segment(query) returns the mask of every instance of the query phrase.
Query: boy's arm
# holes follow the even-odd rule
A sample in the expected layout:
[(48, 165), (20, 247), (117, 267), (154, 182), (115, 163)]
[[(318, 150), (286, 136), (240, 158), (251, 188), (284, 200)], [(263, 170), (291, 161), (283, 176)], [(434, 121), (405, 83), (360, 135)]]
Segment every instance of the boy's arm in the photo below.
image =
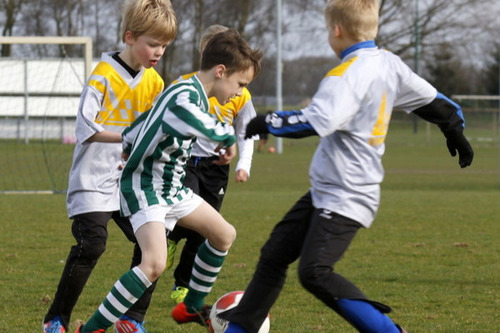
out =
[(104, 130), (105, 131), (98, 132), (93, 135), (86, 140), (88, 142), (94, 142), (113, 143), (118, 143), (122, 142), (122, 137), (120, 133)]
[(459, 164), (463, 169), (472, 163), (474, 153), (470, 144), (463, 134), (465, 123), (462, 111), (459, 105), (455, 103), (439, 92), (436, 97), (432, 102), (413, 111), (418, 116), (425, 120), (438, 125), (447, 140), (447, 146), (451, 156), (456, 156), (457, 152), (459, 156)]
[(178, 135), (192, 137), (202, 137), (206, 139), (220, 143), (222, 148), (229, 147), (236, 143), (236, 137), (234, 134), (234, 127), (228, 124), (218, 121), (207, 112), (202, 110), (199, 105), (200, 98), (197, 91), (193, 92), (190, 88), (178, 94), (176, 98), (176, 105), (171, 106), (163, 119), (164, 131)]
[(265, 115), (259, 115), (251, 120), (247, 127), (245, 138), (250, 138), (255, 135), (263, 133), (269, 133), (275, 136), (291, 138), (301, 138), (314, 135), (318, 135), (310, 123), (306, 119), (301, 111), (276, 111)]
[(235, 170), (237, 174), (246, 173), (246, 177), (242, 177), (247, 179), (250, 173), (253, 156), (254, 146), (254, 140), (257, 137), (251, 138), (245, 138), (246, 128), (249, 123), (257, 114), (253, 105), (253, 104), (250, 98), (240, 110), (237, 115), (234, 121), (233, 125), (235, 129), (235, 134), (237, 138), (238, 156), (238, 161)]

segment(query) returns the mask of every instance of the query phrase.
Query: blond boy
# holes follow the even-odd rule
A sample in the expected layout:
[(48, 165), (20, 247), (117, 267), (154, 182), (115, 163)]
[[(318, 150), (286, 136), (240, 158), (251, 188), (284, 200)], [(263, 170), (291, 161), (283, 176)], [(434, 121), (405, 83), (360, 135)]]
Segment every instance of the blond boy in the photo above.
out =
[(379, 6), (377, 0), (329, 0), (326, 6), (325, 13), (329, 34), (328, 41), (332, 49), (341, 60), (341, 64), (329, 72), (324, 78), (310, 104), (300, 111), (277, 111), (270, 115), (254, 118), (247, 128), (247, 137), (265, 131), (277, 136), (297, 138), (310, 135), (319, 135), (321, 139), (310, 166), (311, 189), (298, 200), (285, 216), (275, 227), (264, 246), (254, 275), (237, 307), (219, 315), (230, 322), (226, 333), (256, 333), (281, 292), (289, 265), (300, 257), (298, 268), (300, 281), (304, 288), (347, 321), (361, 333), (396, 333), (407, 332), (385, 315), (392, 310), (388, 306), (370, 299), (354, 284), (332, 269), (343, 255), (359, 229), (371, 227), (380, 203), (380, 185), (384, 173), (381, 159), (385, 149), (384, 143), (392, 110), (396, 107), (408, 113), (413, 112), (421, 117), (438, 125), (446, 138), (448, 148), (452, 156), (459, 155), (459, 164), (462, 168), (472, 164), (473, 150), (463, 134), (464, 122), (460, 107), (438, 92), (431, 85), (414, 73), (394, 54), (379, 49), (374, 42), (377, 31)]
[[(123, 51), (105, 53), (93, 71), (82, 93), (76, 121), (76, 134), (77, 140), (70, 172), (67, 199), (68, 216), (73, 220), (72, 233), (77, 243), (71, 248), (51, 306), (43, 321), (42, 329), (44, 333), (65, 333), (68, 329), (72, 311), (89, 277), (99, 258), (105, 250), (107, 238), (107, 225), (110, 219), (114, 220), (130, 241), (137, 243), (129, 220), (120, 216), (119, 179), (123, 162), (121, 158), (121, 150), (122, 130), (128, 126), (141, 114), (152, 107), (154, 101), (164, 88), (163, 80), (153, 68), (162, 56), (167, 45), (174, 39), (177, 32), (177, 21), (169, 0), (128, 0), (124, 2), (123, 12), (122, 39), (125, 45)], [(141, 260), (139, 247), (136, 245), (132, 262), (133, 267)], [(144, 311), (138, 308), (134, 315), (135, 322), (139, 324), (143, 321)], [(144, 301), (148, 304), (150, 297), (145, 296)]]

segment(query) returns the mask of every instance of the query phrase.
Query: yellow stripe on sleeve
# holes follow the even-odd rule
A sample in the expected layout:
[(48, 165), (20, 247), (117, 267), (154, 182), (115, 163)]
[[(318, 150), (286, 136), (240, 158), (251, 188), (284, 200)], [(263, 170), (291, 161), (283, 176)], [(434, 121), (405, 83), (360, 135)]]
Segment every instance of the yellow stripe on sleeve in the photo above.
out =
[(351, 65), (355, 62), (358, 57), (353, 57), (353, 58), (339, 65), (328, 72), (325, 76), (325, 77), (330, 76), (342, 76), (344, 73), (349, 67)]

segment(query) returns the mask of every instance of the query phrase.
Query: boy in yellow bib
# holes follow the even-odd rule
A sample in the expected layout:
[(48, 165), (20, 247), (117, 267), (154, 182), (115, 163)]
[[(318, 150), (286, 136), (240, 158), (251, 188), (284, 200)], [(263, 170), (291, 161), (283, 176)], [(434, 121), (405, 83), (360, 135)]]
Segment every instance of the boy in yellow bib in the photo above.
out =
[[(169, 0), (127, 0), (124, 4), (123, 12), (122, 39), (125, 44), (123, 51), (105, 53), (91, 75), (82, 93), (75, 126), (77, 140), (70, 172), (67, 196), (67, 207), (69, 218), (73, 220), (72, 233), (77, 243), (70, 250), (57, 290), (50, 308), (44, 319), (42, 328), (44, 333), (65, 333), (68, 329), (71, 313), (89, 277), (99, 258), (105, 250), (108, 235), (107, 226), (109, 220), (113, 219), (131, 242), (135, 243), (132, 267), (141, 262), (141, 253), (128, 218), (120, 217), (119, 180), (123, 163), (121, 156), (122, 150), (122, 131), (141, 114), (152, 107), (154, 101), (164, 88), (164, 81), (153, 68), (162, 56), (168, 44), (175, 38), (177, 31), (176, 17)], [(153, 286), (148, 290), (147, 294), (128, 315), (117, 322), (117, 332), (125, 332), (128, 326), (143, 332), (142, 323)]]

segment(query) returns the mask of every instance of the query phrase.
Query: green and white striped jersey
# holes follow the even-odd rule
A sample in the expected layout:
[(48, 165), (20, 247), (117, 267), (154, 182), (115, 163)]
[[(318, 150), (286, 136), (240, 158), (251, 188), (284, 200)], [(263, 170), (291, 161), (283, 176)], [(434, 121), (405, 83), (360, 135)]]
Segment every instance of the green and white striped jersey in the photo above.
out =
[(138, 118), (132, 125), (123, 132), (124, 150), (131, 152), (122, 174), (120, 182), (121, 200), (121, 211), (124, 216), (132, 215), (144, 207), (158, 204), (167, 205), (172, 205), (182, 200), (191, 191), (183, 185), (186, 163), (190, 157), (192, 147), (198, 137), (220, 142), (224, 148), (234, 144), (236, 140), (233, 127), (218, 121), (208, 113), (209, 107), (209, 101), (201, 83), (195, 74), (189, 79), (172, 84), (162, 93), (152, 110)]

